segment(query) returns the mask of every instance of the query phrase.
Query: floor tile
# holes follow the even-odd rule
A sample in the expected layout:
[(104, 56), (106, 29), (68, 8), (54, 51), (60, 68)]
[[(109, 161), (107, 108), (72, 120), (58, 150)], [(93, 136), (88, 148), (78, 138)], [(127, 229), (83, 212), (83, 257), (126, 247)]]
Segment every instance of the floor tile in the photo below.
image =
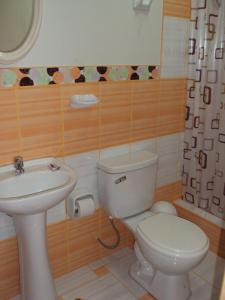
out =
[(118, 259), (120, 259), (125, 258), (125, 257), (133, 254), (134, 252), (129, 248), (125, 248), (109, 256), (107, 256), (103, 258), (102, 259), (103, 264), (107, 264), (112, 263), (118, 261)]
[(126, 288), (114, 278), (112, 274), (108, 274), (91, 282), (90, 283), (72, 291), (64, 296), (64, 300), (73, 300), (76, 298), (82, 298), (88, 300), (106, 300), (104, 299), (111, 300), (135, 300), (135, 298), (132, 294), (128, 292)]
[(58, 295), (63, 295), (64, 293), (76, 288), (96, 278), (98, 276), (87, 267), (83, 267), (81, 268), (76, 270), (72, 272), (62, 276), (59, 278), (55, 280), (56, 290)]
[(191, 300), (219, 300), (219, 291), (215, 289), (210, 285), (207, 283), (204, 284), (204, 285), (196, 289), (193, 293), (190, 299)]
[(123, 249), (113, 254), (113, 256), (119, 259), (120, 259), (127, 256), (132, 254), (133, 252), (131, 248), (123, 248)]
[(194, 273), (192, 271), (189, 276), (190, 280), (190, 284), (192, 292), (193, 293), (201, 287), (207, 282), (205, 281)]
[(97, 260), (93, 262), (88, 265), (90, 268), (90, 269), (94, 270), (100, 267), (104, 266), (104, 261), (102, 259), (98, 259), (100, 260)]
[(190, 276), (190, 281), (192, 293), (190, 300), (218, 300), (219, 298), (219, 290), (215, 289), (214, 287), (204, 280), (193, 273), (191, 273)]
[(155, 298), (149, 294), (146, 294), (143, 296), (138, 300), (155, 300)]
[(206, 256), (200, 264), (195, 268), (194, 268), (193, 272), (195, 272), (197, 274), (204, 274), (207, 270), (207, 269), (216, 264), (218, 258), (213, 252), (209, 251)]
[(206, 272), (203, 276), (204, 279), (214, 286), (214, 287), (219, 289), (221, 286), (223, 281), (224, 271), (224, 264), (218, 261), (217, 262), (214, 267), (210, 269), (211, 271)]
[(21, 300), (21, 297), (18, 295), (14, 297), (9, 300)]
[(112, 261), (107, 263), (107, 267), (114, 275), (118, 280), (122, 282), (124, 286), (125, 286), (138, 298), (142, 297), (145, 293), (146, 295), (146, 290), (144, 289), (133, 280), (130, 276), (128, 272), (129, 272), (129, 268), (132, 263), (136, 260), (135, 254), (131, 254), (121, 259), (116, 260), (112, 257)]
[[(129, 276), (129, 267), (136, 259), (134, 252), (129, 249), (123, 249), (111, 255), (96, 261), (88, 265), (63, 276), (55, 280), (58, 295), (62, 297), (63, 300), (72, 300), (80, 298), (84, 300), (154, 300), (154, 298), (149, 294)], [(219, 300), (219, 295), (220, 279), (223, 273), (224, 265), (224, 260), (209, 252), (207, 256), (199, 266), (195, 268), (193, 272), (190, 273), (190, 279), (192, 294), (191, 298), (188, 300)], [(10, 299), (13, 300), (20, 300), (19, 296)]]
[(99, 277), (101, 277), (110, 272), (109, 271), (105, 266), (98, 268), (94, 270), (94, 273)]
[(223, 278), (225, 264), (225, 260), (217, 256), (213, 253), (209, 252), (206, 257), (200, 264), (200, 265), (196, 267), (193, 271), (195, 273), (215, 287), (220, 288)]

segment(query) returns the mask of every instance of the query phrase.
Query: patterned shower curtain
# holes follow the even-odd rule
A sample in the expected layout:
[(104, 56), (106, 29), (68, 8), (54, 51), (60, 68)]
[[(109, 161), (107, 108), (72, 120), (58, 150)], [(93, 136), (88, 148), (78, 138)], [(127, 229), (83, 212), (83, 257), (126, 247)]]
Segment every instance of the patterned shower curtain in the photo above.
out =
[(184, 153), (183, 180), (183, 199), (202, 209), (203, 209), (225, 220), (225, 0), (192, 0), (192, 13), (189, 52), (188, 95), (186, 110)]

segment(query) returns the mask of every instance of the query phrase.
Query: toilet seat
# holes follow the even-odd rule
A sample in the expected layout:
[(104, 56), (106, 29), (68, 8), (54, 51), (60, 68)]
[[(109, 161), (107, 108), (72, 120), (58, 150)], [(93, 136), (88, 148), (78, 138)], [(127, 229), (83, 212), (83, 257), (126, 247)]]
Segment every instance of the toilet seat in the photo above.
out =
[(137, 229), (137, 234), (144, 240), (146, 244), (158, 251), (167, 255), (179, 256), (180, 255), (193, 255), (201, 252), (205, 250), (208, 246), (208, 239), (204, 232), (200, 228), (194, 224), (184, 219), (172, 215), (160, 213), (146, 219), (138, 224)]

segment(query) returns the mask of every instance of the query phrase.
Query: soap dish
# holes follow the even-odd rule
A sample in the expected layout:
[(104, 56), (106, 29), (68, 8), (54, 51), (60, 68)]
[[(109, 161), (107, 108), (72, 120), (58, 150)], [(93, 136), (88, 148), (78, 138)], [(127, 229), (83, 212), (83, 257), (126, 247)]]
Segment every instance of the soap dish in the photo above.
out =
[(70, 98), (70, 106), (73, 108), (86, 108), (99, 103), (101, 101), (93, 94), (85, 94), (83, 95), (72, 95)]

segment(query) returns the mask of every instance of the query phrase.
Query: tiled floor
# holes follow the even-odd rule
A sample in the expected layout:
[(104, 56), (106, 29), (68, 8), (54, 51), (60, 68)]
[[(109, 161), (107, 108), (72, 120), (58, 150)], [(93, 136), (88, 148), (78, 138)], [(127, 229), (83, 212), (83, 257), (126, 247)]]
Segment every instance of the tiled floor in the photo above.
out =
[[(89, 265), (74, 271), (55, 280), (57, 292), (61, 299), (66, 300), (84, 299), (85, 300), (152, 300), (154, 298), (147, 294), (145, 290), (129, 277), (128, 272), (129, 265), (135, 260), (135, 256), (132, 250), (126, 248), (110, 256), (94, 262)], [(190, 275), (192, 294), (191, 300), (215, 300), (219, 299), (219, 289), (222, 281), (225, 262), (223, 259), (217, 257), (210, 251), (204, 260)]]

